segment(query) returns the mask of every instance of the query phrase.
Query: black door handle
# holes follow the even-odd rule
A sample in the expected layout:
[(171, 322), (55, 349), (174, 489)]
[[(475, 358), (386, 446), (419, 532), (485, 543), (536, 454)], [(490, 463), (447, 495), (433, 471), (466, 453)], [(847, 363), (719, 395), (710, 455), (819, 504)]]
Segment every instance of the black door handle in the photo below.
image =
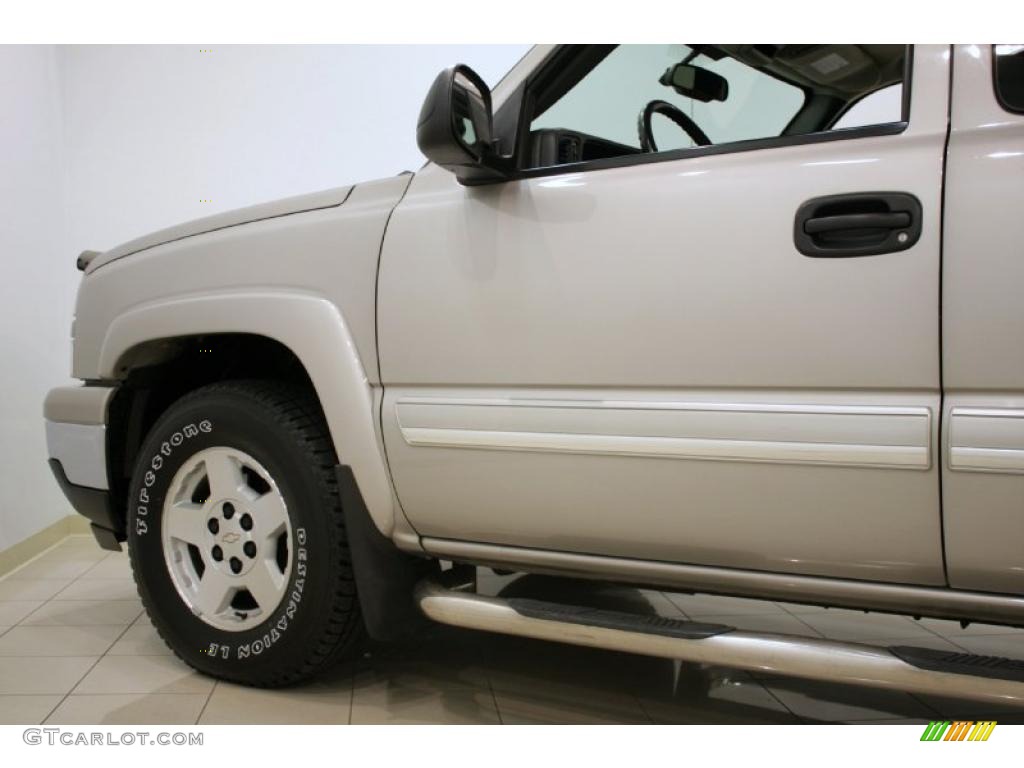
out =
[(837, 195), (816, 198), (806, 202), (798, 209), (794, 225), (794, 241), (798, 250), (806, 256), (833, 258), (868, 256), (905, 250), (913, 246), (921, 235), (922, 208), (916, 197), (907, 193), (878, 192)]
[(871, 213), (847, 214), (817, 217), (806, 220), (804, 224), (804, 231), (809, 234), (813, 234), (856, 229), (891, 229), (906, 228), (910, 225), (911, 219), (909, 213), (901, 212), (899, 213)]

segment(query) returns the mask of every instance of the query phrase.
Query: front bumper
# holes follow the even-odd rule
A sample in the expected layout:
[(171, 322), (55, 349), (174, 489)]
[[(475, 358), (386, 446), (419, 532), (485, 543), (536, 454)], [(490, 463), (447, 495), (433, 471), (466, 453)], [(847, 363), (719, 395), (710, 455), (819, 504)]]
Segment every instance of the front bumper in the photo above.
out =
[(111, 501), (107, 462), (106, 427), (108, 406), (116, 388), (103, 386), (79, 386), (53, 389), (48, 394), (44, 403), (45, 426), (50, 466), (63, 492), (76, 511), (90, 520), (93, 532), (101, 546), (110, 549), (120, 549), (119, 541), (124, 539), (124, 524), (114, 512)]

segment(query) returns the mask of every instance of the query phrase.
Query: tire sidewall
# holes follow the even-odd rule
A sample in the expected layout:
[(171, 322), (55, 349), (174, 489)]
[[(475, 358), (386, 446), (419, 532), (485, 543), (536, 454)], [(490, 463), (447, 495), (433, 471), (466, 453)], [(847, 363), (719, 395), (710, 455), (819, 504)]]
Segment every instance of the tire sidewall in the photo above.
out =
[[(310, 637), (316, 634), (322, 617), (326, 615), (331, 583), (330, 531), (319, 509), (323, 499), (320, 479), (300, 447), (268, 410), (254, 400), (250, 405), (224, 393), (211, 393), (174, 405), (154, 427), (140, 451), (129, 494), (128, 525), (129, 550), (139, 592), (154, 624), (174, 650), (194, 667), (217, 676), (255, 679), (281, 671), (302, 659)], [(292, 568), (284, 598), (267, 619), (251, 629), (233, 633), (213, 627), (194, 615), (180, 596), (171, 578), (162, 543), (162, 521), (165, 498), (177, 471), (196, 453), (217, 446), (243, 451), (258, 461), (274, 480), (285, 501), (292, 531), (289, 543)]]

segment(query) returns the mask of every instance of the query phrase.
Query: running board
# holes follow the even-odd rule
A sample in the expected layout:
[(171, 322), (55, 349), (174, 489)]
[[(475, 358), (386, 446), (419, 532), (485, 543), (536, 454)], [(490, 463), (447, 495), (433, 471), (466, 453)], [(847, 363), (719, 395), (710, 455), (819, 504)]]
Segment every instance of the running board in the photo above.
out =
[(743, 631), (723, 624), (709, 624), (517, 598), (502, 599), (446, 587), (430, 579), (418, 583), (415, 599), (425, 616), (442, 624), (584, 646), (795, 677), (972, 700), (994, 704), (1024, 704), (1024, 663), (1014, 660), (901, 646), (890, 648), (788, 635)]

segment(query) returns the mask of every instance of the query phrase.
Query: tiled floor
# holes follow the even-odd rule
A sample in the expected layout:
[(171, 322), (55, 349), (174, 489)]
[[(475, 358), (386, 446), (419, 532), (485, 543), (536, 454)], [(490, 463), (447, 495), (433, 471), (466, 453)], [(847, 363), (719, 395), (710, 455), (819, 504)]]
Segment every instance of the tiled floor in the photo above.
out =
[[(304, 687), (275, 691), (246, 689), (200, 676), (173, 657), (153, 631), (136, 596), (125, 554), (100, 551), (90, 537), (74, 536), (0, 581), (0, 723), (96, 724), (289, 723), (720, 723), (903, 722), (936, 719), (995, 719), (1001, 722), (1024, 722), (1024, 709), (994, 710), (965, 702), (777, 677), (761, 677), (737, 671), (460, 630), (438, 626), (413, 646), (372, 648), (365, 656)], [(900, 643), (1024, 658), (1024, 631), (977, 624), (962, 630), (957, 623), (701, 595), (689, 596), (535, 577), (499, 577), (486, 570), (480, 576), (480, 591), (561, 599), (632, 611), (727, 623), (740, 627), (888, 645)]]

